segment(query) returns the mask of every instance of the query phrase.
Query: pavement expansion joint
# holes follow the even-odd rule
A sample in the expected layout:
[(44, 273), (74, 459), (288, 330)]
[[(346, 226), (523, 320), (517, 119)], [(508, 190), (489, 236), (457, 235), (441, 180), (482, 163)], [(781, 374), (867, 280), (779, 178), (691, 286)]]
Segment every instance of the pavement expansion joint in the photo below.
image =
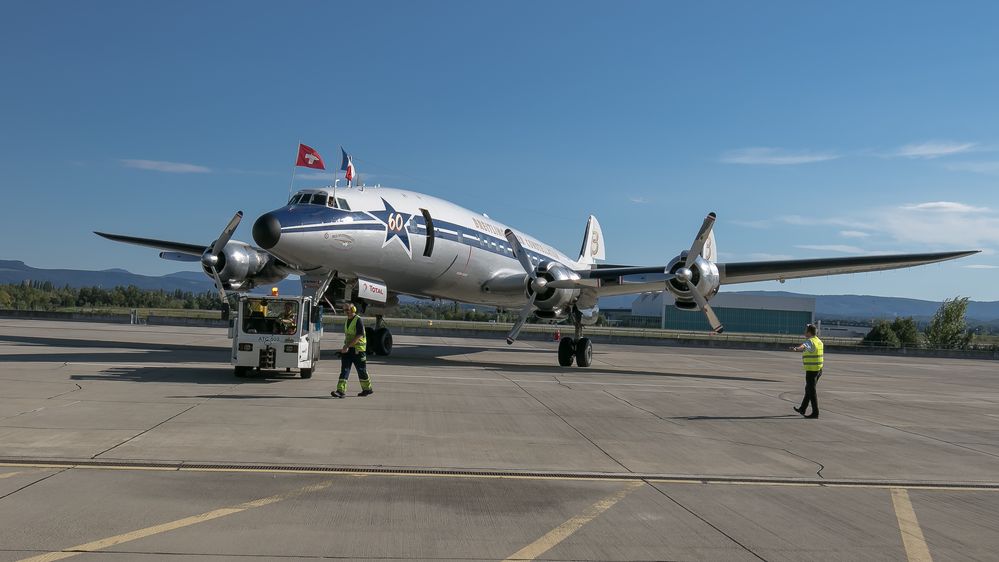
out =
[(793, 486), (926, 489), (999, 491), (999, 481), (961, 481), (845, 479), (719, 475), (667, 474), (658, 473), (522, 470), (478, 468), (409, 467), (326, 465), (214, 463), (204, 462), (115, 460), (93, 459), (39, 459), (19, 457), (0, 457), (0, 467), (13, 467), (146, 470), (298, 473), (333, 474), (361, 474), (395, 476), (428, 476), (617, 481), (640, 481), (685, 484), (707, 484)]

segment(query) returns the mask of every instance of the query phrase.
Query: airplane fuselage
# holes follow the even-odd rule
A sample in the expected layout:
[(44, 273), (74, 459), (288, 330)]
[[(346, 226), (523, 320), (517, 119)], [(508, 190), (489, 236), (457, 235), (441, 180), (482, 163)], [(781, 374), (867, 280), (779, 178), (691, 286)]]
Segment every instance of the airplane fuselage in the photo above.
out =
[[(262, 216), (254, 226), (254, 239), (267, 251), (302, 271), (337, 271), (340, 277), (378, 280), (385, 283), (392, 292), (503, 307), (519, 307), (527, 301), (526, 290), (491, 291), (485, 288), (491, 280), (522, 277), (524, 272), (504, 235), (507, 225), (444, 200), (421, 193), (381, 187), (309, 189), (298, 193), (289, 204)], [(573, 268), (577, 261), (533, 237), (513, 229), (535, 265), (552, 260)]]

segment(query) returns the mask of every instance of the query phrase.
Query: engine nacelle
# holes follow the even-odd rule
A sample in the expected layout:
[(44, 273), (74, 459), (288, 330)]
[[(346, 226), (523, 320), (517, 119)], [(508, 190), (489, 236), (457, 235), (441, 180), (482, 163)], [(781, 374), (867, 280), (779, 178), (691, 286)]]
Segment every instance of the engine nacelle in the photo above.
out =
[[(561, 319), (567, 315), (571, 306), (579, 296), (581, 292), (577, 289), (553, 288), (546, 288), (537, 294), (534, 303), (536, 308), (535, 315), (543, 319)], [(581, 278), (577, 273), (556, 262), (544, 262), (538, 266), (536, 270), (538, 277), (550, 282), (554, 280), (571, 280)], [(528, 279), (527, 286), (528, 295), (532, 290), (532, 285)]]
[[(720, 287), (720, 273), (715, 263), (698, 256), (691, 268), (692, 275), (691, 283), (695, 285), (707, 301), (716, 295)], [(697, 310), (697, 305), (691, 295), (690, 287), (685, 283), (675, 278), (666, 282), (666, 288), (673, 296), (675, 300), (675, 306), (680, 309)], [(683, 252), (669, 263), (666, 269), (671, 275), (683, 267), (686, 260), (687, 252)]]
[[(219, 270), (219, 276), (225, 289), (239, 291), (248, 290), (260, 285), (272, 284), (282, 280), (290, 274), (291, 270), (282, 262), (270, 254), (243, 242), (232, 240), (227, 243), (218, 257)], [(203, 269), (210, 278), (214, 278), (210, 268), (203, 263)]]
[(581, 325), (588, 326), (593, 325), (597, 322), (599, 315), (599, 307), (595, 305), (590, 308), (580, 308), (577, 306), (573, 306), (573, 313), (579, 320)]

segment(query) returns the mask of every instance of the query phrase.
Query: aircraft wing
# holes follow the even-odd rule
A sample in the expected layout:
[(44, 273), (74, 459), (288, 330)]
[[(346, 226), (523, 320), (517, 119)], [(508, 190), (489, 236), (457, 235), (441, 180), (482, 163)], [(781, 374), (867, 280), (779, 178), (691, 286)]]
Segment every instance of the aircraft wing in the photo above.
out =
[[(764, 281), (823, 276), (897, 269), (951, 260), (976, 254), (979, 250), (950, 252), (823, 258), (792, 260), (718, 263), (721, 285)], [(601, 296), (628, 294), (663, 290), (663, 281), (655, 281), (657, 276), (662, 277), (665, 273), (663, 266), (616, 266), (577, 271), (582, 278), (574, 282), (579, 289), (595, 291)], [(644, 276), (639, 282), (630, 282), (625, 278), (631, 276)]]
[(191, 255), (200, 257), (208, 247), (204, 245), (191, 244), (153, 239), (113, 234), (95, 231), (94, 233), (109, 240), (155, 248), (157, 249)]
[(722, 263), (718, 264), (722, 285), (760, 281), (811, 277), (897, 269), (946, 261), (976, 254), (978, 250), (965, 251), (913, 254), (906, 254), (807, 259), (799, 260)]

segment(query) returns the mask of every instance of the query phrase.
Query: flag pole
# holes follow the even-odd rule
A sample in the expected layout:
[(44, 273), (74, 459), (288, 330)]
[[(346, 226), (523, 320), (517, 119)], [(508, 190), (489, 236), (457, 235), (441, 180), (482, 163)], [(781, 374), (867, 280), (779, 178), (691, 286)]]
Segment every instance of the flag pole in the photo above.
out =
[(289, 187), (288, 201), (290, 201), (294, 182), (295, 177), (297, 170), (298, 155), (301, 149), (301, 141), (300, 139), (298, 145), (296, 148), (295, 163), (293, 166), (293, 173)]

